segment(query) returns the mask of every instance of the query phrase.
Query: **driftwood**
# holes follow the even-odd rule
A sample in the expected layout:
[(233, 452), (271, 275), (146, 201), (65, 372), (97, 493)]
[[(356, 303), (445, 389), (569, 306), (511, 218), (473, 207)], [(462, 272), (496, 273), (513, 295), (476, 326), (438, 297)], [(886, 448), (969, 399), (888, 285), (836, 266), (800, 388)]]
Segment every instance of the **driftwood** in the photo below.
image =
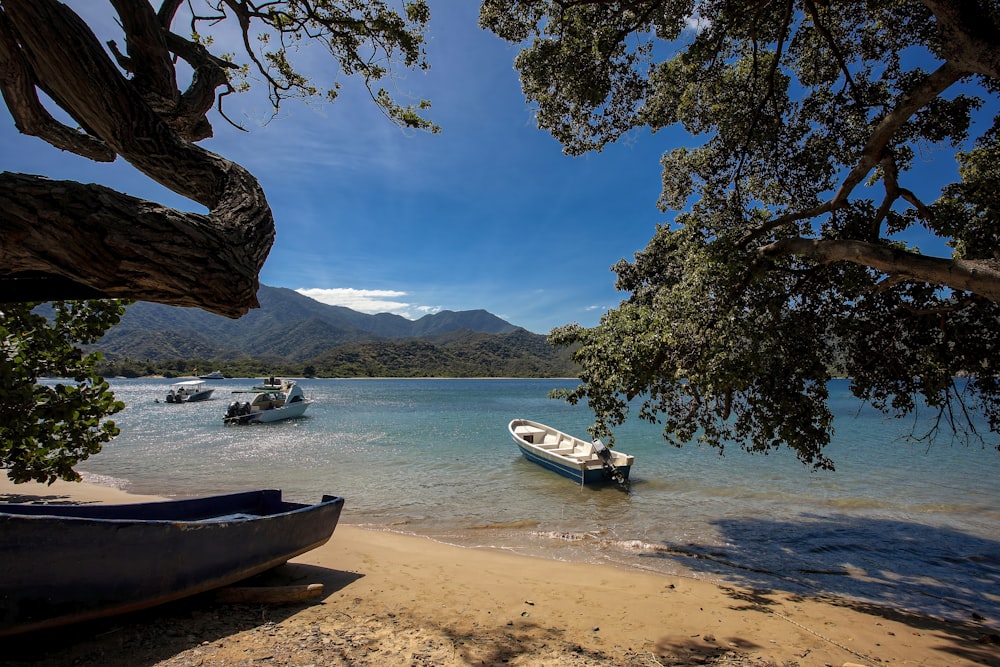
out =
[[(90, 159), (109, 161), (121, 156), (145, 175), (208, 210), (205, 214), (178, 211), (103, 187), (10, 173), (0, 173), (0, 302), (92, 297), (126, 298), (201, 308), (234, 318), (257, 306), (258, 274), (274, 240), (274, 220), (263, 191), (254, 177), (242, 167), (191, 143), (212, 134), (206, 116), (216, 87), (225, 84), (224, 62), (213, 59), (204, 49), (169, 32), (169, 17), (158, 17), (148, 2), (115, 2), (129, 49), (128, 57), (116, 51), (117, 66), (88, 27), (70, 8), (54, 0), (1, 0), (0, 5), (0, 90), (19, 130)], [(177, 90), (172, 61), (174, 55), (187, 61), (198, 74), (186, 92)], [(37, 90), (41, 89), (79, 125), (73, 129), (54, 119), (39, 102)], [(133, 75), (127, 79), (118, 65)]]
[(299, 602), (320, 596), (324, 591), (324, 585), (319, 583), (304, 585), (270, 586), (249, 587), (229, 586), (218, 589), (213, 593), (213, 599), (218, 602), (225, 603), (248, 603), (275, 604)]

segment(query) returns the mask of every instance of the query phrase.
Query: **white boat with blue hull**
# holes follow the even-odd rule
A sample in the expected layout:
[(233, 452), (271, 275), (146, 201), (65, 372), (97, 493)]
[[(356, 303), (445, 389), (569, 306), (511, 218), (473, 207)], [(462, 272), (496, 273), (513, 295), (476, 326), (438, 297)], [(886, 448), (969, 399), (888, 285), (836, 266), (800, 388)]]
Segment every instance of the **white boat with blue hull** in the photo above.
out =
[(608, 448), (598, 439), (588, 442), (543, 424), (525, 419), (514, 419), (509, 424), (508, 429), (512, 438), (525, 458), (545, 468), (576, 481), (582, 485), (615, 482), (623, 486), (627, 484), (634, 457)]

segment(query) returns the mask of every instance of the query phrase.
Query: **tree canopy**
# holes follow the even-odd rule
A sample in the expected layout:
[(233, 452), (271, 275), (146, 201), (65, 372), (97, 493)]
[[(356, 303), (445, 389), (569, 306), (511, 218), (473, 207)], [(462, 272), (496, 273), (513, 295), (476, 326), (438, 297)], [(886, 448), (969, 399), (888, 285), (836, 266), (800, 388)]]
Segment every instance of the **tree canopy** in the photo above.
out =
[[(183, 212), (131, 197), (100, 185), (50, 181), (40, 176), (0, 172), (0, 298), (12, 301), (43, 301), (58, 298), (126, 298), (201, 308), (235, 318), (257, 305), (258, 274), (274, 240), (274, 221), (264, 193), (253, 175), (237, 164), (195, 145), (213, 134), (207, 114), (231, 92), (243, 90), (252, 75), (266, 87), (275, 111), (287, 97), (336, 97), (344, 76), (362, 80), (373, 100), (393, 122), (409, 127), (436, 129), (419, 114), (428, 104), (403, 105), (377, 83), (393, 74), (393, 68), (425, 68), (423, 32), (430, 15), (424, 0), (410, 0), (398, 12), (382, 0), (291, 0), (284, 2), (233, 0), (163, 0), (157, 9), (147, 0), (111, 0), (124, 41), (103, 46), (88, 25), (68, 6), (55, 0), (0, 0), (0, 91), (18, 129), (53, 146), (101, 163), (121, 157), (148, 177), (209, 210), (207, 214)], [(297, 68), (293, 57), (304, 42), (324, 46), (332, 59), (321, 86)], [(227, 21), (238, 26), (239, 51), (213, 54), (211, 34)]]
[(561, 395), (571, 402), (586, 400), (596, 413), (595, 433), (605, 435), (633, 409), (644, 419), (662, 422), (667, 440), (678, 445), (696, 438), (721, 448), (734, 444), (754, 452), (789, 445), (803, 462), (828, 469), (834, 464), (823, 452), (832, 430), (826, 383), (835, 375), (851, 376), (853, 393), (893, 416), (931, 410), (932, 425), (914, 437), (934, 437), (942, 427), (981, 437), (1000, 428), (1000, 256), (1000, 126), (995, 114), (1000, 71), (1000, 4), (986, 0), (873, 0), (868, 2), (787, 0), (751, 3), (722, 0), (483, 0), (480, 25), (523, 47), (515, 61), (527, 100), (537, 108), (537, 121), (573, 155), (596, 150), (639, 128), (683, 127), (692, 140), (663, 154), (660, 209), (671, 214), (643, 250), (615, 265), (617, 288), (629, 295), (593, 329), (571, 324), (551, 331), (552, 342), (578, 346), (582, 385)]

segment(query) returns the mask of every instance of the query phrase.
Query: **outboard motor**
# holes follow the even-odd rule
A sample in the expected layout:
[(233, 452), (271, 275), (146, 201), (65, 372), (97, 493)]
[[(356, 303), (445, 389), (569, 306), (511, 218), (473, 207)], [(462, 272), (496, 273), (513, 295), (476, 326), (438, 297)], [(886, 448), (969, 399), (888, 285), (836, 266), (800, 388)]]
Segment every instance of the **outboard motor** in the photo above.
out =
[(623, 487), (627, 485), (627, 481), (622, 473), (612, 462), (612, 453), (608, 447), (598, 438), (594, 438), (592, 441), (595, 453), (601, 461), (603, 467), (606, 475)]

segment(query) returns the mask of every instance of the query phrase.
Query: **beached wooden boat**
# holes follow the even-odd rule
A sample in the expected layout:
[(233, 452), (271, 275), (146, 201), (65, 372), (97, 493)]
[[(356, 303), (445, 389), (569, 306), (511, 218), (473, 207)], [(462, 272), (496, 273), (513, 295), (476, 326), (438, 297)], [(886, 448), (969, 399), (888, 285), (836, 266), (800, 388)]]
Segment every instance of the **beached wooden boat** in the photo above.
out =
[(0, 636), (14, 634), (138, 610), (224, 586), (265, 571), (328, 542), (339, 520), (344, 499), (326, 495), (315, 505), (283, 501), (279, 490), (257, 490), (210, 497), (117, 505), (0, 504)]
[(525, 419), (514, 419), (509, 424), (508, 428), (512, 438), (526, 459), (585, 485), (612, 481), (623, 485), (627, 483), (634, 457), (608, 448), (598, 439), (588, 442), (543, 424)]

